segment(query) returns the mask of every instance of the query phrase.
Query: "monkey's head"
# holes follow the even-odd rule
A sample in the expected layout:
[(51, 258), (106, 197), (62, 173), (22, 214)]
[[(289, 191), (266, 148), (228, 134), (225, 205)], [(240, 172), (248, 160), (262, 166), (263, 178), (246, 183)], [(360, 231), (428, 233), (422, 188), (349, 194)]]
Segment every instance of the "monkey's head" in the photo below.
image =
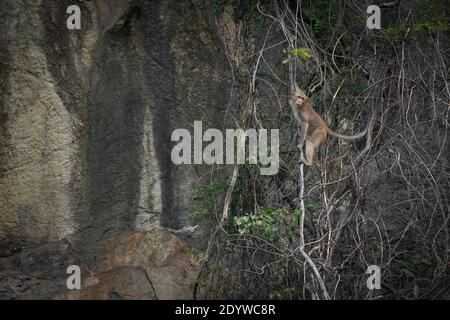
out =
[(297, 105), (302, 106), (307, 99), (307, 98), (303, 91), (300, 90), (296, 90), (294, 94), (294, 100)]

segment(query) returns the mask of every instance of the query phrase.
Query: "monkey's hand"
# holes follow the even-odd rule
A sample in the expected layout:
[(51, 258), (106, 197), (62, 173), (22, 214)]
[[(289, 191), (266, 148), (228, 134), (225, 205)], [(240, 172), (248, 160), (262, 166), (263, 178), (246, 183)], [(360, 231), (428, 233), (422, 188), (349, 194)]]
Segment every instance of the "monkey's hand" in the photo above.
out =
[(299, 138), (298, 141), (297, 148), (301, 151), (303, 147), (305, 144), (305, 139)]

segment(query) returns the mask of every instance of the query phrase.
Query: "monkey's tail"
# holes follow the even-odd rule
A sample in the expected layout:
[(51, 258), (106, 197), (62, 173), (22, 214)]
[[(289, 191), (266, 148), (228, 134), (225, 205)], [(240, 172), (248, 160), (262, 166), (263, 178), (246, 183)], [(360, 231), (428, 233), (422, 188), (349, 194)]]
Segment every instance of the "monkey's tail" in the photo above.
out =
[(329, 128), (327, 128), (327, 133), (330, 135), (346, 140), (354, 140), (359, 139), (363, 137), (367, 134), (368, 130), (368, 127), (366, 127), (363, 131), (355, 135), (347, 136), (349, 135), (342, 135), (335, 132)]

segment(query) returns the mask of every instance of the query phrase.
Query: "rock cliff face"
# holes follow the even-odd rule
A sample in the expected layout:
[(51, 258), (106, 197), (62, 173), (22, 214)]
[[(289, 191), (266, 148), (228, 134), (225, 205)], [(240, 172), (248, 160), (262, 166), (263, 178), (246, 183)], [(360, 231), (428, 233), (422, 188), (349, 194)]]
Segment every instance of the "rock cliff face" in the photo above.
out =
[[(0, 206), (0, 298), (132, 298), (155, 299), (187, 298), (191, 296), (189, 284), (195, 276), (197, 264), (189, 244), (168, 230), (181, 229), (189, 224), (190, 191), (196, 178), (194, 166), (173, 166), (170, 158), (172, 129), (192, 127), (194, 120), (202, 120), (212, 127), (223, 127), (222, 118), (226, 107), (228, 62), (215, 26), (209, 21), (206, 3), (202, 1), (155, 1), (107, 0), (85, 1), (35, 0), (2, 0), (0, 6)], [(82, 269), (82, 290), (69, 291), (66, 286), (66, 268), (73, 263)], [(67, 6), (77, 4), (81, 9), (81, 30), (67, 30)]]

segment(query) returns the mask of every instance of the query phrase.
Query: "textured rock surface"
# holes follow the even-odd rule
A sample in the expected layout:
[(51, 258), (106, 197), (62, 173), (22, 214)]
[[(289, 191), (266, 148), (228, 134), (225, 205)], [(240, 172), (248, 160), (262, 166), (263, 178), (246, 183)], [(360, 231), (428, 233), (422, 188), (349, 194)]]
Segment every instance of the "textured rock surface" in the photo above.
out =
[[(189, 224), (190, 192), (197, 173), (191, 166), (175, 167), (170, 160), (170, 136), (174, 128), (192, 128), (194, 120), (202, 120), (209, 126), (222, 128), (227, 99), (225, 75), (229, 69), (222, 44), (213, 25), (209, 22), (204, 1), (151, 1), (101, 0), (93, 1), (25, 0), (2, 0), (0, 6), (0, 171), (0, 298), (190, 298), (188, 285), (197, 271), (190, 246), (164, 228), (179, 229)], [(66, 287), (66, 267), (71, 264), (81, 265), (84, 290), (68, 293)], [(82, 30), (66, 29), (66, 7), (75, 3), (80, 6), (82, 14)]]
[(80, 299), (84, 300), (93, 299), (106, 299), (110, 300), (133, 299), (157, 299), (153, 287), (144, 270), (137, 268), (127, 267), (118, 269), (99, 275), (92, 284), (86, 285), (80, 290), (74, 290), (69, 293), (56, 296), (56, 299), (65, 299), (76, 300)]

